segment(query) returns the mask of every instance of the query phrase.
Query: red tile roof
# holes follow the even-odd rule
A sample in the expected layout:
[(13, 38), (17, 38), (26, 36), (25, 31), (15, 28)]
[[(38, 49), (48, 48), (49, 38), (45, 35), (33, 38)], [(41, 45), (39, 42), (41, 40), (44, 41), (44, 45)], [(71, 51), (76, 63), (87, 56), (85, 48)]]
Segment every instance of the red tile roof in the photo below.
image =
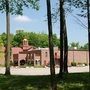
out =
[(23, 51), (23, 49), (19, 47), (12, 47), (12, 54), (20, 54), (18, 53)]

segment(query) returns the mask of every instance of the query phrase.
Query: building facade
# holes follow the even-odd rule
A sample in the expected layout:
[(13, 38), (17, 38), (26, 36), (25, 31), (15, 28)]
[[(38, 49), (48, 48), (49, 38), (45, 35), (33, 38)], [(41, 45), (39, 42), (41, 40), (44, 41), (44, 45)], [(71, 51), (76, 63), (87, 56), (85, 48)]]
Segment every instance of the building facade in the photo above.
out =
[[(29, 46), (28, 44), (28, 40), (26, 39), (24, 39), (23, 42), (23, 46), (21, 47), (13, 47), (12, 49), (12, 53), (11, 60), (14, 64), (15, 65), (21, 66), (19, 65), (21, 65), (21, 61), (22, 62), (35, 66), (38, 65), (43, 66), (48, 65), (50, 60), (49, 57), (49, 48), (37, 48), (33, 46)], [(57, 47), (54, 47), (54, 50), (55, 60), (59, 58), (58, 53), (59, 55), (59, 51)]]
[[(12, 62), (14, 66), (18, 66), (26, 64), (34, 66), (45, 66), (50, 64), (49, 49), (50, 48), (37, 48), (33, 46), (28, 45), (28, 41), (29, 40), (25, 39), (23, 41), (22, 47), (12, 47), (11, 51), (12, 49), (11, 58), (11, 62)], [(80, 50), (82, 51), (78, 50), (69, 50), (68, 53), (68, 66), (70, 66), (72, 62), (74, 62), (78, 64), (80, 63), (84, 64), (82, 63), (88, 64), (89, 62), (89, 58), (88, 51)], [(54, 47), (54, 55), (55, 65), (59, 64), (60, 56), (60, 49), (59, 51), (58, 47)], [(2, 49), (3, 54), (3, 58), (0, 59), (0, 64), (4, 64), (5, 63), (4, 54), (4, 49)]]

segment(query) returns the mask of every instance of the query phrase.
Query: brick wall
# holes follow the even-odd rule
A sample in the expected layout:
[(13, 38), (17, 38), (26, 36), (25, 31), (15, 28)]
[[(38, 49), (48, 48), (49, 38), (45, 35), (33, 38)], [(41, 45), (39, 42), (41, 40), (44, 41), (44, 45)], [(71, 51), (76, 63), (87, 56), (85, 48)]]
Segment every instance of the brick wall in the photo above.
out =
[(88, 63), (89, 59), (88, 51), (69, 51), (68, 54), (68, 63), (70, 66), (71, 62), (72, 62), (75, 61), (73, 62), (80, 63)]

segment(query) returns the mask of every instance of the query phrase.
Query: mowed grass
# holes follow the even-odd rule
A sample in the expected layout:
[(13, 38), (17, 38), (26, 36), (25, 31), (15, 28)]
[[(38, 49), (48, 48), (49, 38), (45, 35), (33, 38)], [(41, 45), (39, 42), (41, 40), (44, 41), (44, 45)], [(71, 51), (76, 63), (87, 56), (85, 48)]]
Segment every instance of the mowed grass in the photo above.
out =
[(63, 79), (60, 80), (59, 78), (58, 85), (58, 90), (90, 90), (90, 73), (72, 73), (68, 74), (64, 74)]
[[(14, 75), (10, 76), (0, 75), (0, 90), (50, 90), (50, 76), (12, 76)], [(74, 73), (72, 74), (64, 74), (63, 79), (61, 78), (56, 78), (57, 84), (57, 86), (58, 90), (90, 90), (90, 74), (88, 73)]]
[(49, 89), (50, 83), (50, 81), (49, 76), (10, 76), (0, 75), (0, 90), (51, 90)]

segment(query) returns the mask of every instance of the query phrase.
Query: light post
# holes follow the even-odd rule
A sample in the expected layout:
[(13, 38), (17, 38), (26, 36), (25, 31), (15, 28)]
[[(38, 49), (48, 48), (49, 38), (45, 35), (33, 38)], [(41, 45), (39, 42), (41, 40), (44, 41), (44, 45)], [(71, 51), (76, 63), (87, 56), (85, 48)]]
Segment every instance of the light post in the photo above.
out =
[(88, 66), (88, 50), (86, 50), (86, 63)]
[(77, 50), (77, 47), (73, 47), (73, 63), (75, 62), (75, 58), (74, 54), (75, 52), (74, 51)]

